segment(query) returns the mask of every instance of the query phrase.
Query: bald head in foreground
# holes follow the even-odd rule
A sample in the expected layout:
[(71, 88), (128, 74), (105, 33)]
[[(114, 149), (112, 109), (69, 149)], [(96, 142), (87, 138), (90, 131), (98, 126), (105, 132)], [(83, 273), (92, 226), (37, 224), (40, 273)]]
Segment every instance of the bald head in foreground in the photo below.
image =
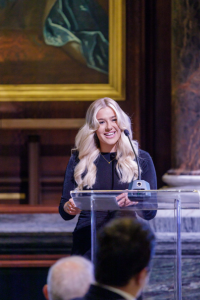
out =
[(93, 267), (92, 263), (88, 260), (82, 257), (76, 256), (70, 256), (72, 257), (63, 258), (57, 261), (49, 270), (47, 280), (47, 284), (43, 287), (43, 291), (44, 295), (47, 300), (69, 300), (74, 298), (83, 297), (89, 289), (90, 284), (94, 281), (93, 274)]
[(153, 257), (155, 245), (155, 236), (150, 228), (148, 224), (142, 223), (135, 219), (131, 218), (118, 218), (109, 223), (99, 232), (95, 268), (95, 275), (96, 283), (92, 284), (88, 292), (85, 297), (82, 298), (85, 300), (108, 300), (115, 299), (119, 300), (124, 299), (129, 300), (133, 300), (139, 297), (148, 280), (152, 257)]

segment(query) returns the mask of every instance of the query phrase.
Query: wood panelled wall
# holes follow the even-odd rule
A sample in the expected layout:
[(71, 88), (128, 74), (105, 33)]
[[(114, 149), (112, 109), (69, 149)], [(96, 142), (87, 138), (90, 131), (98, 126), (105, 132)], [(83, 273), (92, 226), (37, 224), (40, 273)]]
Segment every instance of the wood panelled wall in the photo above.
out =
[(144, 17), (145, 21), (144, 46), (145, 52), (143, 59), (144, 63), (142, 81), (140, 86), (144, 90), (144, 94), (141, 98), (140, 117), (141, 147), (149, 152), (153, 159), (156, 169), (158, 180), (158, 187), (163, 187), (162, 176), (171, 166), (171, 0), (164, 1), (154, 0), (148, 0), (144, 1), (145, 8), (142, 10), (146, 13)]
[[(170, 109), (171, 105), (170, 68), (170, 17), (171, 13), (170, 0), (163, 1), (149, 0), (126, 0), (126, 99), (118, 104), (131, 116), (134, 134), (134, 138), (138, 140), (141, 148), (149, 152), (154, 161), (158, 177), (158, 188), (163, 185), (161, 177), (171, 167), (170, 148)], [(38, 203), (45, 205), (57, 205), (61, 196), (64, 173), (70, 154), (71, 149), (74, 145), (74, 139), (77, 132), (77, 128), (71, 129), (32, 130), (28, 129), (22, 130), (17, 129), (1, 130), (0, 135), (0, 192), (20, 192), (26, 194), (26, 198), (19, 200), (6, 200), (1, 203), (28, 203), (29, 194), (28, 183), (28, 142), (31, 136), (37, 136), (39, 140), (40, 164), (40, 184), (42, 193)], [(91, 102), (73, 102), (0, 102), (0, 118), (7, 119), (34, 118), (38, 119), (53, 118), (84, 118), (87, 109)]]

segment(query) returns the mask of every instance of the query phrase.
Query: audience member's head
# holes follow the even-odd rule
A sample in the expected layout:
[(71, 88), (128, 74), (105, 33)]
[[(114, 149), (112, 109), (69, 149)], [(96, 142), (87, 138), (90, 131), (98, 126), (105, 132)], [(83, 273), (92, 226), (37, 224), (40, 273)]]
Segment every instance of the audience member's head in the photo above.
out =
[(43, 291), (46, 299), (51, 300), (67, 300), (84, 296), (88, 290), (90, 285), (93, 281), (93, 267), (92, 263), (88, 260), (82, 257), (78, 256), (72, 256), (65, 258), (59, 259), (49, 270), (47, 280), (47, 284), (44, 286)]
[(131, 294), (135, 297), (139, 295), (148, 279), (148, 275), (155, 246), (155, 236), (150, 228), (148, 224), (142, 223), (132, 218), (118, 218), (109, 223), (99, 232), (98, 239), (98, 243), (96, 259), (95, 272), (96, 281), (101, 284), (118, 288)]

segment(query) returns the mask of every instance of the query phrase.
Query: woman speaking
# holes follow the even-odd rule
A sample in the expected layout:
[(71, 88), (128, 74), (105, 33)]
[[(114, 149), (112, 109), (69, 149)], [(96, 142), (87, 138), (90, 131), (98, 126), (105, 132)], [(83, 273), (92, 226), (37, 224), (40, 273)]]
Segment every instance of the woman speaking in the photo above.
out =
[[(128, 116), (113, 99), (107, 98), (103, 98), (95, 101), (90, 105), (86, 114), (86, 121), (83, 127), (79, 131), (75, 140), (75, 148), (73, 151), (66, 170), (62, 195), (59, 210), (60, 214), (64, 220), (71, 220), (75, 215), (80, 214), (76, 227), (73, 233), (73, 243), (72, 254), (83, 255), (90, 258), (91, 253), (91, 240), (90, 211), (81, 211), (75, 205), (72, 198), (70, 198), (70, 191), (75, 189), (80, 190), (127, 190), (130, 182), (138, 178), (138, 168), (135, 157), (128, 139), (124, 133), (125, 128), (129, 131), (131, 140), (132, 140), (131, 122)], [(156, 172), (151, 158), (149, 154), (142, 150), (138, 150), (138, 145), (136, 141), (132, 141), (133, 146), (139, 159), (141, 171), (141, 179), (147, 181), (150, 185), (150, 189), (157, 189)], [(99, 228), (116, 215), (116, 211), (99, 211), (97, 214), (97, 225)], [(134, 203), (128, 199), (126, 191), (116, 198), (120, 207), (124, 207)], [(155, 216), (156, 211), (143, 211), (143, 219), (150, 220)]]

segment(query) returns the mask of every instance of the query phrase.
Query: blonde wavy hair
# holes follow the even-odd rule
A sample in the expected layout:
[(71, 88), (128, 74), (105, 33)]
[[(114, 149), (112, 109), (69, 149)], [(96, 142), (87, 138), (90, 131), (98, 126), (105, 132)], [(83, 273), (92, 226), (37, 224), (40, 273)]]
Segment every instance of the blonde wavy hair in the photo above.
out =
[[(88, 188), (92, 188), (95, 183), (96, 179), (96, 175), (97, 169), (94, 163), (99, 155), (100, 151), (100, 144), (96, 132), (99, 126), (99, 123), (96, 117), (97, 114), (100, 109), (108, 107), (115, 111), (116, 114), (118, 127), (121, 129), (121, 135), (117, 143), (117, 151), (116, 158), (117, 162), (116, 169), (121, 182), (130, 182), (138, 177), (138, 168), (136, 163), (134, 160), (135, 156), (133, 152), (130, 144), (127, 138), (124, 133), (124, 129), (128, 129), (130, 136), (131, 141), (132, 137), (131, 123), (130, 119), (126, 113), (121, 109), (117, 102), (110, 98), (105, 97), (97, 100), (92, 103), (89, 107), (86, 114), (86, 122), (80, 130), (76, 136), (75, 141), (75, 146), (79, 153), (79, 157), (80, 161), (75, 168), (74, 173), (74, 177), (76, 182), (78, 186), (77, 189), (80, 190), (84, 187)], [(136, 141), (132, 141), (133, 146), (138, 155), (138, 144)], [(82, 176), (84, 172), (85, 176)]]

